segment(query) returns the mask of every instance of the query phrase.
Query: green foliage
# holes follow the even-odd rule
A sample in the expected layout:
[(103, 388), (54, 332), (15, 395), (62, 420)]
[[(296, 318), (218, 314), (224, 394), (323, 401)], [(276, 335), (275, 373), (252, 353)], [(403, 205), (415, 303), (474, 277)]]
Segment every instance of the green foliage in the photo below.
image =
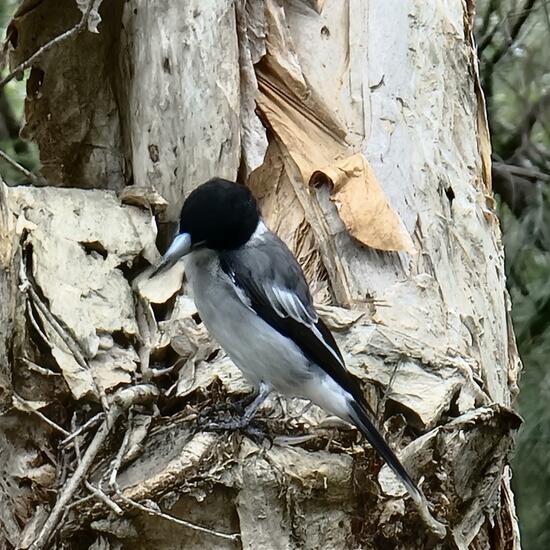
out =
[[(13, 80), (0, 90), (0, 149), (25, 168), (31, 171), (36, 170), (38, 166), (38, 150), (34, 144), (23, 142), (18, 136), (18, 131), (24, 116), (23, 110), (25, 94), (25, 79)], [(0, 158), (0, 176), (10, 185), (26, 183), (27, 179), (21, 172), (14, 168), (4, 160)], [(0, 36), (3, 40), (7, 26), (15, 9), (19, 3), (17, 0), (1, 0), (0, 5)], [(0, 72), (0, 79), (8, 73), (8, 68)]]
[(541, 550), (550, 548), (550, 372), (549, 364), (550, 348), (550, 198), (547, 189), (540, 195), (540, 203), (529, 207), (519, 218), (513, 215), (505, 205), (500, 206), (503, 236), (507, 257), (508, 286), (513, 305), (512, 314), (517, 341), (524, 367), (520, 383), (519, 411), (525, 420), (518, 437), (518, 446), (513, 465), (514, 477), (513, 484), (517, 501), (523, 548), (527, 550)]
[[(512, 315), (517, 342), (524, 368), (520, 382), (519, 410), (525, 421), (518, 437), (518, 446), (513, 465), (514, 476), (513, 483), (517, 501), (523, 549), (528, 550), (545, 550), (550, 547), (550, 251), (550, 195), (547, 178), (535, 174), (532, 178), (509, 178), (502, 190), (508, 192), (499, 203), (499, 213), (505, 246), (508, 287), (512, 300)], [(550, 41), (550, 6), (546, 0), (479, 0), (476, 34), (479, 47), (481, 72), (487, 102), (495, 160), (550, 175), (550, 57), (547, 52)], [(505, 196), (513, 211), (505, 204)], [(522, 199), (514, 203), (510, 197)]]

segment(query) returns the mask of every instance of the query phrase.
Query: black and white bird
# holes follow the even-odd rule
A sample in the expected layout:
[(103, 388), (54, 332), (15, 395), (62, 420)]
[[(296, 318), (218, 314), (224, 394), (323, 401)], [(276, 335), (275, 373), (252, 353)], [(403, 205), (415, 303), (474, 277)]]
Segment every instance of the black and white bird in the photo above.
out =
[(245, 186), (215, 177), (195, 189), (187, 198), (182, 208), (179, 232), (151, 276), (167, 269), (185, 256), (185, 270), (199, 314), (207, 329), (249, 381), (258, 389), (258, 395), (245, 414), (245, 420), (250, 420), (256, 409), (272, 389), (284, 395), (305, 398), (327, 411), (356, 426), (401, 480), (415, 501), (419, 501), (421, 493), (402, 465), (369, 418), (369, 407), (358, 384), (346, 369), (342, 355), (331, 333), (315, 310), (307, 283), (298, 262), (284, 243), (266, 227), (259, 214), (255, 198)]

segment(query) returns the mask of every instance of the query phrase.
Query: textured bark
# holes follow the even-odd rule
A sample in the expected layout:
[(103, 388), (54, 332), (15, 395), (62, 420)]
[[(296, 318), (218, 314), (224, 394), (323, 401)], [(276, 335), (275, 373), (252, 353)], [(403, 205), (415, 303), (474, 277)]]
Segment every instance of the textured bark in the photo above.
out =
[[(75, 453), (58, 451), (59, 436), (31, 411), (40, 411), (70, 431), (74, 412), (79, 425), (103, 407), (120, 409), (106, 439), (86, 478), (93, 486), (108, 478), (126, 433), (117, 480), (122, 492), (111, 497), (125, 512), (120, 518), (100, 499), (76, 500), (90, 493), (82, 486), (49, 542), (72, 548), (414, 548), (515, 549), (520, 547), (508, 464), (519, 419), (512, 410), (520, 366), (510, 322), (499, 228), (492, 206), (488, 136), (471, 35), (472, 5), (459, 2), (252, 0), (163, 1), (130, 0), (101, 3), (99, 34), (85, 32), (45, 55), (33, 68), (28, 84), (25, 135), (37, 141), (49, 188), (2, 188), (0, 278), (3, 301), (0, 307), (0, 375), (9, 416), (25, 419), (28, 430), (2, 445), (13, 458), (3, 470), (11, 488), (1, 491), (6, 506), (21, 503), (14, 513), (0, 515), (5, 544), (27, 548), (36, 537), (57, 497), (46, 492), (55, 483), (62, 495), (65, 477), (75, 470)], [(266, 221), (295, 251), (314, 290), (319, 309), (334, 332), (351, 372), (360, 379), (389, 439), (434, 506), (433, 514), (447, 525), (446, 540), (436, 540), (389, 470), (350, 428), (298, 400), (271, 399), (262, 413), (274, 443), (265, 445), (242, 435), (197, 432), (197, 418), (216, 403), (244, 395), (250, 388), (208, 336), (187, 293), (180, 265), (160, 279), (147, 282), (140, 273), (156, 259), (157, 223), (174, 222), (189, 190), (214, 175), (245, 181), (259, 198)], [(12, 64), (23, 61), (37, 47), (78, 22), (80, 13), (71, 0), (25, 0), (11, 25)], [(139, 400), (128, 417), (119, 390), (152, 380), (161, 394), (154, 407)], [(167, 514), (218, 531), (210, 534), (153, 515), (159, 508)], [(42, 473), (17, 486), (25, 462)], [(90, 436), (80, 439), (81, 453), (87, 452)], [(153, 509), (149, 515), (127, 499)], [(157, 370), (172, 365), (174, 369), (157, 377)]]

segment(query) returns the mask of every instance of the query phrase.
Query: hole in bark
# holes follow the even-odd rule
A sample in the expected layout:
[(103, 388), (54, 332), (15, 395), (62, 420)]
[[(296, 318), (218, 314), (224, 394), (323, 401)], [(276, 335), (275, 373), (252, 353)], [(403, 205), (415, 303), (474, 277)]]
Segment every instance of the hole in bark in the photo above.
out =
[(158, 146), (154, 144), (150, 144), (148, 147), (149, 154), (150, 158), (153, 163), (157, 163), (159, 160), (159, 150)]
[(448, 413), (449, 417), (454, 418), (460, 416), (460, 412), (458, 404), (458, 400), (460, 395), (460, 388), (458, 388), (454, 393), (451, 398), (448, 410)]
[(146, 269), (150, 265), (141, 255), (137, 256), (131, 261), (126, 262), (119, 265), (117, 267), (122, 273), (124, 277), (127, 281), (132, 282), (134, 278)]
[(311, 184), (314, 188), (318, 188), (324, 185), (330, 185), (330, 181), (323, 172), (315, 172), (311, 177), (310, 182), (310, 186)]
[(151, 305), (156, 322), (162, 321), (168, 318), (172, 311), (173, 310), (178, 293), (176, 293), (168, 300), (164, 303), (160, 304), (151, 303)]
[(329, 38), (330, 36), (330, 32), (327, 26), (323, 26), (321, 29), (320, 33), (323, 38)]
[(132, 338), (130, 337), (121, 330), (118, 330), (111, 333), (110, 334), (113, 339), (113, 342), (118, 345), (125, 348), (134, 343)]
[(170, 74), (172, 73), (170, 61), (168, 57), (164, 57), (163, 64), (162, 63), (163, 69), (166, 73)]
[(42, 85), (44, 77), (44, 71), (37, 67), (32, 67), (29, 77), (27, 81), (26, 91), (28, 96), (34, 96), (38, 95)]
[(196, 314), (195, 312), (192, 316), (193, 321), (198, 325), (199, 325), (203, 322), (202, 321), (199, 314), (198, 315), (198, 311)]
[(84, 250), (87, 255), (94, 255), (96, 254), (100, 256), (105, 260), (108, 255), (108, 251), (104, 247), (99, 241), (91, 241), (89, 242), (80, 242), (80, 243)]
[(401, 414), (406, 420), (406, 422), (403, 426), (405, 429), (415, 431), (423, 429), (423, 424), (421, 419), (415, 411), (388, 397), (385, 407), (383, 421), (398, 422), (397, 417), (394, 421), (393, 417), (396, 417)]
[(207, 358), (206, 361), (209, 362), (213, 361), (218, 355), (219, 353), (219, 349), (215, 349)]
[(450, 204), (452, 204), (453, 201), (455, 197), (455, 195), (454, 191), (450, 185), (448, 188), (446, 188), (445, 192)]

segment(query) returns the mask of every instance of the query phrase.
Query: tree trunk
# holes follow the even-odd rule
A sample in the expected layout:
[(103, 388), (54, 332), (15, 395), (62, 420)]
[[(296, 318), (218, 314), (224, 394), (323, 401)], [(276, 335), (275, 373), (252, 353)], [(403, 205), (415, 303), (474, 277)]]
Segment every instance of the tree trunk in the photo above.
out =
[[(24, 0), (8, 31), (13, 67), (84, 17), (83, 31), (49, 49), (34, 63), (27, 82), (25, 137), (37, 141), (48, 187), (2, 187), (0, 207), (0, 381), (3, 389), (2, 474), (0, 525), (5, 548), (173, 549), (178, 548), (434, 548), (517, 549), (519, 542), (508, 463), (519, 419), (512, 410), (520, 366), (510, 322), (499, 229), (492, 202), (488, 134), (471, 33), (473, 7), (470, 2), (364, 2), (357, 0), (119, 0), (86, 2), (70, 0)], [(362, 383), (385, 435), (433, 505), (432, 515), (447, 525), (446, 538), (438, 539), (426, 514), (415, 508), (389, 470), (352, 429), (301, 401), (272, 398), (260, 414), (272, 441), (200, 431), (200, 418), (225, 402), (245, 395), (250, 390), (238, 371), (209, 338), (196, 313), (178, 265), (159, 281), (145, 281), (142, 271), (159, 257), (155, 245), (168, 239), (188, 191), (214, 175), (247, 182), (257, 196), (268, 224), (289, 244), (303, 265), (321, 312), (340, 344), (350, 370)], [(67, 444), (60, 441), (90, 419), (95, 419)]]

